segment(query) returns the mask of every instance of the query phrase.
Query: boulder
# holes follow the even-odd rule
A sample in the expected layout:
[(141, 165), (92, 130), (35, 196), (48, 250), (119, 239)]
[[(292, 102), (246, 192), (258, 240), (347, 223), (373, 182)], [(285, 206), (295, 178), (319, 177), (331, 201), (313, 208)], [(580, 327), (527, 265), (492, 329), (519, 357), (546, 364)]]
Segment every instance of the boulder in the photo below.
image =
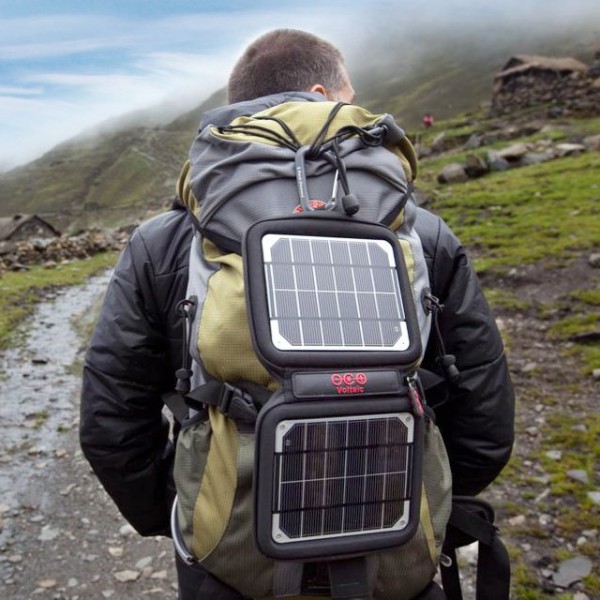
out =
[(596, 134), (598, 135), (590, 136), (584, 138), (583, 143), (589, 151), (600, 151), (600, 134)]
[(502, 149), (503, 150), (498, 151), (498, 155), (508, 161), (509, 163), (514, 162), (518, 162), (524, 156), (531, 151), (532, 148), (530, 144), (520, 142), (517, 143)]
[(562, 143), (563, 144), (558, 144), (555, 148), (558, 156), (561, 157), (567, 156), (578, 155), (587, 150), (586, 146), (582, 144)]
[(488, 165), (484, 159), (477, 155), (473, 154), (466, 155), (464, 169), (466, 173), (469, 178), (476, 178), (481, 177), (489, 173), (490, 169)]
[(437, 177), (437, 181), (442, 184), (457, 183), (461, 183), (467, 181), (469, 178), (462, 164), (456, 163), (450, 163), (444, 167)]
[(525, 166), (537, 164), (556, 158), (552, 152), (531, 152), (524, 155), (519, 161), (519, 166)]
[(507, 160), (499, 155), (497, 151), (488, 151), (486, 161), (488, 165), (490, 171), (500, 172), (508, 170), (510, 166)]

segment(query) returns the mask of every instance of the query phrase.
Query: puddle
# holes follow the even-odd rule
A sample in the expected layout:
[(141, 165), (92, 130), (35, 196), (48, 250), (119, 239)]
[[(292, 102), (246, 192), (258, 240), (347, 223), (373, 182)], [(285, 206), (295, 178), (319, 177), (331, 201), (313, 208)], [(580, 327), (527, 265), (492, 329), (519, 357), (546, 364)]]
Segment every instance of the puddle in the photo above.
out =
[(77, 427), (80, 384), (80, 374), (73, 369), (73, 363), (81, 352), (83, 342), (72, 322), (89, 314), (108, 283), (112, 272), (106, 272), (89, 280), (87, 284), (61, 289), (51, 299), (38, 304), (33, 314), (16, 332), (17, 346), (0, 353), (0, 497), (5, 508), (12, 508), (27, 501), (27, 481), (34, 462), (37, 469), (44, 470), (43, 460), (60, 455), (63, 432)]

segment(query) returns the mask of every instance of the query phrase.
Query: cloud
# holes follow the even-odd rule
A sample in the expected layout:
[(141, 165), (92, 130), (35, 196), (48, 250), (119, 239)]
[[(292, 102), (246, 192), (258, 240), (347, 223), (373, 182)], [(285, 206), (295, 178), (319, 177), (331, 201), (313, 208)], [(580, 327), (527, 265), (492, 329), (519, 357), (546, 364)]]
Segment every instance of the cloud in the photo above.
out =
[[(271, 28), (291, 26), (328, 36), (334, 41), (347, 36), (352, 13), (346, 1), (344, 11), (330, 3), (318, 12), (294, 5), (273, 9), (231, 10), (226, 13), (180, 14), (146, 17), (142, 13), (135, 19), (95, 14), (81, 15), (67, 14), (41, 15), (0, 20), (0, 76), (4, 84), (0, 105), (6, 126), (0, 128), (0, 163), (28, 161), (58, 142), (112, 117), (171, 100), (187, 108), (198, 103), (226, 82), (227, 75), (243, 47), (252, 39)], [(12, 142), (19, 138), (19, 152), (15, 153)], [(25, 101), (29, 97), (40, 97), (40, 102)]]
[[(404, 40), (402, 60), (407, 64), (434, 43), (437, 34), (451, 32), (458, 38), (477, 32), (490, 40), (499, 38), (509, 28), (528, 39), (535, 31), (551, 27), (560, 28), (585, 19), (592, 20), (600, 13), (599, 0), (507, 0), (501, 3), (478, 3), (473, 0), (431, 0), (428, 4), (415, 0), (382, 0), (365, 3), (361, 0), (307, 0), (303, 3), (259, 0), (246, 10), (244, 2), (210, 3), (220, 7), (204, 13), (199, 3), (182, 1), (173, 6), (148, 3), (146, 12), (140, 8), (141, 3), (123, 0), (119, 2), (53, 3), (33, 2), (39, 14), (0, 19), (0, 112), (3, 124), (0, 130), (0, 163), (28, 161), (58, 142), (104, 120), (171, 99), (189, 104), (199, 102), (225, 83), (228, 72), (245, 45), (260, 34), (277, 27), (291, 27), (309, 30), (338, 44), (347, 56), (351, 69), (371, 64), (374, 72), (380, 63), (398, 64), (398, 55), (390, 57), (389, 40)], [(23, 15), (26, 3), (13, 2), (11, 10)], [(86, 14), (61, 13), (65, 6), (74, 7)], [(19, 139), (17, 154), (13, 140)], [(123, 14), (107, 13), (119, 9)]]

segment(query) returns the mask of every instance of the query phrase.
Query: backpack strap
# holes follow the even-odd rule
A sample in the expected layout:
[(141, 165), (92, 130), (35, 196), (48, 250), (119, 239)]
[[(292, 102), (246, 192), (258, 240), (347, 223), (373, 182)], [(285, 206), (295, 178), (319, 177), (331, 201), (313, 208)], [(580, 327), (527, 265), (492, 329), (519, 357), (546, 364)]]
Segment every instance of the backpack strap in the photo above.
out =
[(443, 552), (452, 561), (447, 565), (442, 565), (441, 573), (444, 590), (449, 600), (463, 600), (455, 549), (478, 541), (478, 552), (476, 594), (476, 600), (508, 600), (510, 590), (510, 563), (508, 553), (494, 524), (494, 512), (491, 506), (483, 500), (470, 497), (454, 496)]
[(247, 423), (255, 423), (260, 408), (273, 394), (267, 388), (248, 382), (239, 383), (239, 387), (214, 379), (212, 379), (184, 395), (184, 401), (187, 406), (198, 411), (205, 410), (206, 406), (214, 406), (225, 415), (236, 421), (241, 421)]
[(181, 424), (189, 415), (189, 410), (182, 395), (174, 391), (170, 391), (162, 395), (161, 399), (171, 412), (177, 423)]

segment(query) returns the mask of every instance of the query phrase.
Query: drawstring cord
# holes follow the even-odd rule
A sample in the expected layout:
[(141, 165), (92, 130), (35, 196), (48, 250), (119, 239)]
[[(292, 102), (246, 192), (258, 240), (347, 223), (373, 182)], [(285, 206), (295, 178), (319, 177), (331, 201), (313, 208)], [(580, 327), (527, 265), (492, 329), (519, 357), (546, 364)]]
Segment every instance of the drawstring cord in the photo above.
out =
[(445, 377), (449, 382), (454, 384), (458, 382), (460, 378), (460, 372), (456, 365), (456, 359), (454, 355), (446, 353), (445, 346), (439, 323), (439, 314), (445, 309), (444, 305), (440, 303), (439, 299), (434, 296), (428, 288), (423, 295), (425, 308), (426, 312), (432, 314), (432, 319), (433, 329), (438, 349), (438, 356), (435, 361), (441, 368)]
[(176, 307), (176, 314), (183, 318), (182, 325), (183, 342), (182, 353), (182, 367), (175, 372), (177, 381), (176, 382), (175, 390), (183, 395), (187, 394), (190, 390), (191, 384), (192, 371), (190, 367), (191, 359), (189, 352), (191, 341), (192, 329), (191, 325), (195, 315), (198, 301), (196, 296), (192, 296), (188, 299), (181, 300)]

